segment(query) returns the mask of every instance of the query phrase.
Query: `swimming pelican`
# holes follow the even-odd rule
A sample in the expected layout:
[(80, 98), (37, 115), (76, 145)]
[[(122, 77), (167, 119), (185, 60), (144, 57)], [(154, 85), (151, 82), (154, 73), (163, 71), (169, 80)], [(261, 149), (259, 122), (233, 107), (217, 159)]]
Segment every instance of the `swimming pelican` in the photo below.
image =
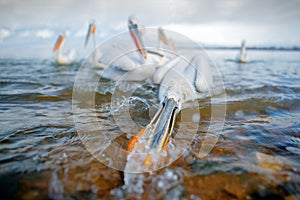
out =
[(53, 52), (58, 52), (56, 59), (57, 64), (60, 65), (68, 65), (74, 62), (75, 61), (76, 53), (74, 50), (70, 50), (70, 51), (66, 53), (67, 52), (62, 52), (62, 47), (66, 36), (65, 32), (61, 32), (57, 40), (53, 49)]
[[(89, 62), (95, 65), (98, 65), (99, 63), (99, 58), (101, 57), (101, 53), (99, 49), (98, 47), (97, 49), (97, 44), (96, 29), (96, 25), (94, 20), (91, 20), (89, 24), (88, 30), (85, 41), (84, 47), (87, 48), (87, 46), (92, 35), (93, 39), (93, 53), (91, 57), (90, 58)], [(98, 66), (102, 67), (104, 66), (100, 65)]]
[[(124, 45), (120, 44), (114, 45), (109, 46), (105, 51), (105, 57), (103, 56), (100, 60), (101, 63), (106, 64), (106, 68), (102, 73), (101, 71), (101, 76), (105, 78), (115, 80), (119, 80), (122, 76), (124, 80), (144, 80), (148, 78), (152, 78), (153, 75), (157, 66), (164, 64), (168, 59), (169, 54), (163, 54), (150, 48), (146, 48), (144, 42), (141, 29), (137, 22), (136, 18), (130, 16), (128, 20), (128, 27), (131, 38), (134, 44)], [(110, 63), (116, 56), (118, 58), (111, 63)], [(126, 76), (123, 75), (126, 74)]]
[(247, 58), (246, 49), (246, 41), (244, 40), (242, 40), (241, 44), (240, 53), (238, 58), (238, 62), (240, 63), (244, 63), (248, 62)]
[(156, 153), (166, 149), (173, 130), (177, 114), (179, 113), (184, 103), (198, 98), (207, 96), (210, 88), (214, 87), (213, 75), (210, 68), (210, 63), (205, 59), (202, 54), (191, 57), (190, 62), (180, 57), (175, 58), (164, 66), (164, 70), (158, 71), (154, 74), (154, 79), (158, 83), (160, 83), (158, 97), (161, 103), (160, 107), (149, 124), (130, 140), (127, 149), (129, 153), (133, 151), (141, 152), (135, 148), (141, 148), (141, 145), (136, 146), (139, 142), (143, 142), (143, 147), (147, 154), (142, 163), (145, 166), (149, 166), (158, 158), (154, 158)]

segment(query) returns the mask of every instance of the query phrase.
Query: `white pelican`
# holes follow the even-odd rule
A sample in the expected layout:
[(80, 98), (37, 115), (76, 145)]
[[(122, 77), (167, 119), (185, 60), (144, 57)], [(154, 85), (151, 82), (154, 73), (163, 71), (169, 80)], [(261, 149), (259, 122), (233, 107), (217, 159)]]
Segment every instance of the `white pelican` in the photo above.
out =
[[(115, 80), (119, 80), (122, 76), (124, 80), (144, 80), (148, 78), (152, 78), (153, 74), (155, 71), (156, 67), (163, 64), (168, 60), (168, 56), (171, 56), (171, 54), (163, 54), (150, 48), (146, 48), (144, 43), (142, 34), (141, 29), (138, 24), (136, 19), (130, 16), (128, 20), (128, 29), (134, 44), (122, 45), (122, 41), (116, 44), (109, 45), (107, 49), (103, 49), (106, 55), (101, 57), (100, 62), (106, 65), (106, 69), (102, 72), (101, 71), (101, 76), (105, 78)], [(125, 79), (124, 74), (127, 74)]]
[(155, 166), (150, 165), (155, 165), (158, 160), (156, 154), (168, 148), (167, 145), (171, 136), (177, 115), (181, 109), (183, 103), (210, 95), (208, 90), (214, 86), (213, 73), (210, 68), (210, 63), (205, 58), (203, 54), (202, 54), (191, 57), (190, 62), (181, 57), (176, 57), (161, 68), (160, 72), (156, 71), (154, 79), (155, 81), (160, 84), (158, 97), (161, 102), (161, 106), (149, 124), (130, 140), (127, 149), (130, 152), (136, 153), (137, 152), (147, 154), (142, 159), (135, 156), (131, 157), (129, 156), (128, 160), (134, 161), (128, 164), (125, 170), (133, 170), (131, 166), (137, 167), (136, 162), (142, 162), (142, 167), (147, 168), (140, 171), (155, 169)]
[[(87, 46), (92, 35), (93, 39), (93, 53), (90, 58), (89, 62), (95, 65), (98, 65), (99, 63), (99, 58), (101, 57), (101, 53), (99, 49), (98, 47), (97, 49), (98, 42), (97, 44), (96, 29), (96, 25), (94, 20), (91, 20), (89, 24), (88, 30), (85, 41), (84, 47), (87, 48)], [(101, 64), (100, 67), (102, 66), (103, 67)]]
[(248, 62), (248, 60), (246, 52), (246, 41), (244, 40), (242, 40), (241, 44), (240, 53), (238, 57), (238, 62), (240, 63), (244, 63)]
[(57, 40), (53, 49), (53, 52), (58, 52), (56, 59), (57, 64), (60, 65), (67, 65), (71, 64), (75, 61), (76, 53), (74, 50), (70, 50), (69, 52), (62, 52), (62, 47), (66, 36), (65, 32), (61, 32)]

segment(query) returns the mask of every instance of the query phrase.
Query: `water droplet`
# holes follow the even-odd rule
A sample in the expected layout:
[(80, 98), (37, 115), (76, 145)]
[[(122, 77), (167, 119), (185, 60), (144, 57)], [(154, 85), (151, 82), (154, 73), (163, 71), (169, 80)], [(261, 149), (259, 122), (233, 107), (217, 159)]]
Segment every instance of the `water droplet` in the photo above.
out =
[(163, 188), (164, 186), (164, 185), (163, 181), (159, 181), (157, 184), (159, 188)]

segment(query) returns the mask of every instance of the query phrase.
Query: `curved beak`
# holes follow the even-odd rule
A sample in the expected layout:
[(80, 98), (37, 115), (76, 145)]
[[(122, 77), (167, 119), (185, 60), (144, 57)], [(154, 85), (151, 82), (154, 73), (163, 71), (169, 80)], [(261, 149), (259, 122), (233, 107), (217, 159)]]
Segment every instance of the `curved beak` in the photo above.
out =
[(159, 37), (159, 41), (166, 45), (168, 45), (174, 52), (178, 51), (176, 49), (176, 47), (173, 41), (172, 40), (167, 38), (162, 28), (160, 27), (158, 30)]
[[(170, 137), (171, 137), (176, 117), (179, 111), (177, 102), (172, 98), (166, 98), (162, 104), (162, 105), (153, 118), (150, 123), (135, 136), (130, 140), (127, 150), (130, 152), (132, 151), (136, 142), (138, 142), (138, 138), (144, 139), (147, 146), (148, 151), (154, 151), (158, 152), (166, 148)], [(145, 161), (143, 165), (147, 165), (152, 163), (151, 158), (148, 157)]]
[(60, 35), (57, 40), (53, 49), (53, 53), (54, 52), (58, 51), (60, 47), (64, 40), (64, 37), (61, 35)]
[(137, 48), (139, 52), (143, 57), (145, 59), (147, 59), (147, 51), (146, 51), (144, 43), (142, 39), (142, 34), (136, 23), (134, 23), (132, 19), (129, 19), (129, 23), (128, 26), (131, 36), (132, 37)]
[(85, 41), (85, 48), (86, 48), (88, 43), (91, 36), (91, 34), (95, 34), (96, 32), (96, 28), (95, 24), (90, 24), (88, 30)]
[(159, 40), (163, 42), (165, 45), (169, 45), (169, 42), (165, 34), (164, 33), (163, 29), (161, 27), (158, 29), (159, 39)]

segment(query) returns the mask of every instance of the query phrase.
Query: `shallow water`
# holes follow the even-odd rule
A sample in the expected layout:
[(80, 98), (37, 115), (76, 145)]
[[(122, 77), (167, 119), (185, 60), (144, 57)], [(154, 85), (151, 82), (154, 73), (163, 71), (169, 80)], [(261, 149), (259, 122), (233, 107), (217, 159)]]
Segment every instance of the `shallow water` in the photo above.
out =
[[(143, 174), (133, 179), (132, 185), (125, 185), (123, 172), (109, 168), (91, 156), (81, 141), (82, 137), (77, 136), (72, 113), (72, 95), (73, 85), (80, 63), (69, 66), (57, 66), (48, 60), (26, 60), (0, 59), (0, 120), (1, 124), (0, 135), (0, 168), (1, 172), (0, 183), (1, 197), (21, 199), (88, 199), (112, 198), (117, 199), (146, 198), (151, 199), (256, 199), (260, 198), (279, 199), (296, 199), (300, 197), (300, 51), (249, 51), (250, 63), (240, 64), (233, 61), (238, 52), (233, 50), (211, 50), (207, 52), (218, 67), (222, 75), (226, 90), (226, 102), (221, 102), (227, 106), (226, 119), (222, 133), (212, 151), (205, 158), (199, 158), (198, 153), (204, 137), (212, 133), (207, 133), (210, 116), (210, 104), (204, 100), (198, 100), (201, 107), (201, 117), (199, 130), (189, 149), (177, 160), (169, 166), (151, 174)], [(156, 86), (146, 82), (135, 92), (134, 97), (117, 103), (118, 109), (130, 106), (131, 117), (141, 127), (146, 125), (150, 120), (148, 112), (156, 112), (150, 109), (158, 106)], [(97, 88), (96, 101), (97, 118), (103, 131), (115, 134), (116, 143), (122, 147), (128, 142), (119, 127), (115, 124), (111, 114), (114, 110), (110, 107), (113, 82), (104, 80)], [(97, 76), (95, 68), (90, 70), (91, 76)]]

